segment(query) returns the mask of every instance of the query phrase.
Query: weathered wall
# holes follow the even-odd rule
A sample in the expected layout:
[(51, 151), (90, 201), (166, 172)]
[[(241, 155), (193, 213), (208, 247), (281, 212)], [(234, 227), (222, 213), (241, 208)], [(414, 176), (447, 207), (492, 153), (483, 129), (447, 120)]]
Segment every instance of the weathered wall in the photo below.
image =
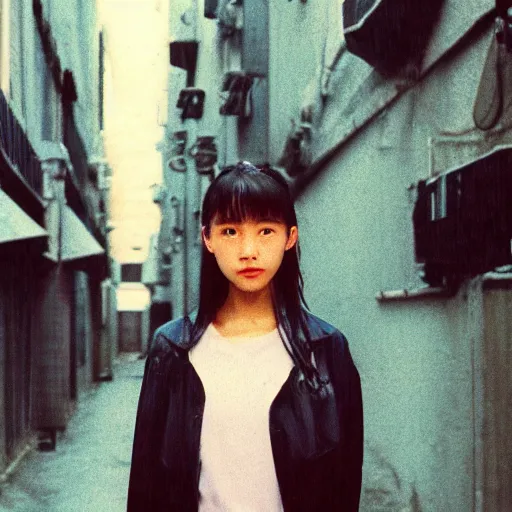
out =
[[(70, 69), (73, 73), (79, 99), (74, 106), (78, 126), (89, 156), (94, 153), (101, 154), (102, 149), (99, 134), (98, 112), (99, 104), (98, 78), (99, 68), (99, 44), (95, 2), (79, 0), (55, 0), (48, 2), (43, 0), (43, 17), (49, 22), (63, 70)], [(31, 0), (20, 0), (11, 4), (10, 23), (10, 78), (11, 82), (10, 95), (11, 105), (20, 121), (27, 131), (30, 141), (36, 145), (42, 139), (47, 139), (48, 135), (44, 133), (44, 123), (58, 122), (58, 111), (56, 106), (51, 104), (60, 101), (52, 81), (47, 85), (45, 78), (46, 66), (39, 34), (37, 29)]]
[[(416, 196), (410, 186), (430, 174), (428, 140), (449, 132), (462, 135), (473, 127), (472, 110), (478, 82), (491, 35), (491, 27), (486, 33), (470, 41), (457, 52), (436, 65), (419, 83), (392, 103), (341, 147), (299, 198), (298, 205), (306, 294), (313, 311), (339, 327), (348, 337), (355, 360), (361, 373), (365, 408), (366, 445), (362, 510), (447, 510), (461, 512), (473, 509), (474, 472), (472, 334), (468, 320), (473, 313), (468, 301), (471, 290), (465, 285), (454, 298), (413, 300), (396, 303), (379, 302), (374, 298), (380, 290), (411, 288), (421, 284), (415, 262), (411, 214)], [(331, 96), (324, 116), (332, 125), (342, 114), (346, 125), (352, 120), (344, 116), (352, 104), (354, 120), (360, 108), (364, 108), (369, 85), (367, 81), (359, 91), (354, 86), (352, 95)], [(357, 77), (357, 60), (348, 55), (350, 66), (341, 61), (335, 80), (336, 92), (342, 91), (354, 68)], [(329, 141), (318, 139), (318, 153), (328, 153)], [(372, 82), (379, 86), (379, 78), (373, 75)]]
[(269, 161), (275, 164), (281, 156), (285, 142), (293, 121), (297, 121), (301, 108), (315, 98), (321, 81), (320, 72), (323, 66), (330, 64), (342, 40), (341, 23), (341, 0), (335, 0), (328, 2), (269, 2), (269, 36), (270, 44), (269, 69)]
[[(223, 40), (218, 35), (217, 21), (203, 17), (204, 1), (181, 0), (178, 2), (171, 2), (169, 10), (170, 18), (169, 28), (171, 40), (183, 41), (190, 40), (199, 40), (197, 67), (194, 86), (205, 91), (205, 100), (203, 116), (198, 120), (193, 119), (181, 120), (181, 110), (176, 107), (180, 90), (186, 86), (186, 72), (179, 68), (170, 66), (168, 91), (169, 89), (168, 114), (166, 133), (166, 147), (163, 151), (163, 162), (164, 182), (168, 190), (168, 198), (162, 211), (163, 220), (162, 227), (168, 229), (176, 225), (176, 210), (171, 207), (169, 199), (174, 196), (180, 201), (179, 211), (186, 233), (186, 239), (175, 246), (177, 250), (172, 256), (171, 284), (169, 290), (169, 300), (173, 303), (173, 316), (182, 316), (184, 309), (184, 294), (186, 286), (189, 310), (197, 306), (201, 246), (198, 226), (194, 213), (198, 211), (205, 191), (209, 183), (207, 178), (198, 176), (195, 169), (195, 162), (189, 155), (185, 155), (187, 166), (186, 174), (172, 171), (167, 164), (170, 152), (172, 133), (186, 129), (188, 136), (186, 152), (192, 147), (198, 136), (214, 136), (218, 154), (218, 165), (221, 166), (238, 161), (237, 128), (237, 118), (218, 115), (221, 102), (220, 91), (224, 73), (229, 70), (240, 70), (240, 56), (239, 41), (237, 37)], [(182, 21), (182, 15), (191, 22), (186, 26)], [(185, 199), (187, 211), (184, 216), (184, 207)], [(185, 264), (185, 250), (187, 260)]]
[(101, 157), (102, 147), (99, 138), (99, 121), (98, 117), (99, 101), (99, 29), (97, 25), (96, 2), (83, 0), (53, 0), (49, 3), (44, 1), (45, 15), (52, 28), (52, 32), (57, 42), (57, 47), (63, 70), (68, 69), (72, 70), (77, 90), (78, 99), (75, 104), (74, 109), (78, 127), (90, 158), (95, 153)]

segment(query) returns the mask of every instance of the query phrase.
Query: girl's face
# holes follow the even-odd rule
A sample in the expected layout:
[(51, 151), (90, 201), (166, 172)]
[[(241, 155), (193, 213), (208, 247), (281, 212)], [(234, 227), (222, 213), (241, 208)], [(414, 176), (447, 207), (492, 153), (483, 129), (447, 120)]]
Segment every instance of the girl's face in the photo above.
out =
[(214, 218), (208, 238), (203, 226), (203, 239), (208, 251), (214, 255), (221, 271), (231, 284), (241, 291), (252, 292), (264, 290), (269, 284), (281, 265), (285, 251), (292, 248), (296, 243), (298, 234), (296, 225), (290, 228), (289, 233), (285, 224), (273, 221), (255, 221), (249, 220), (237, 223), (218, 224)]

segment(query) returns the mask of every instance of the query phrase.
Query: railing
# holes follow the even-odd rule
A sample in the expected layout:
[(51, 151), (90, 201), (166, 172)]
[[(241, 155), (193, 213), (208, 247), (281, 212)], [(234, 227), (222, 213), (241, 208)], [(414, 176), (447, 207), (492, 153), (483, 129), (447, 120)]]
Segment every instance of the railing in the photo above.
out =
[(11, 109), (2, 91), (0, 89), (0, 149), (4, 154), (13, 168), (20, 174), (35, 193), (40, 196), (42, 195), (42, 174), (40, 162), (24, 131)]
[(87, 153), (81, 136), (76, 125), (73, 112), (72, 105), (65, 105), (64, 110), (64, 125), (63, 141), (68, 151), (73, 168), (72, 173), (74, 177), (66, 188), (66, 196), (68, 203), (80, 219), (88, 228), (93, 234), (102, 246), (106, 247), (106, 237), (98, 228), (94, 221), (94, 216), (97, 211), (97, 202), (99, 199), (97, 188), (92, 185), (89, 175), (89, 170)]

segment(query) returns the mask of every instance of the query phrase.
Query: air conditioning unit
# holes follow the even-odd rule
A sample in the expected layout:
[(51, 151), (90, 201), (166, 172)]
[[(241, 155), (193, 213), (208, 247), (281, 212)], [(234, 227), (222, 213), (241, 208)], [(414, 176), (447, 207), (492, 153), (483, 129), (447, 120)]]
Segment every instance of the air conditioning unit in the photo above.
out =
[(421, 180), (417, 186), (417, 197), (413, 214), (413, 220), (416, 260), (423, 265), (425, 282), (433, 286), (455, 285), (465, 278), (489, 271), (501, 266), (512, 264), (512, 148), (500, 147), (472, 162), (427, 180)]
[(444, 0), (432, 0), (428, 1), (410, 0), (345, 0), (342, 7), (344, 35), (348, 50), (362, 59), (383, 74), (395, 74), (401, 71), (408, 65), (414, 68), (419, 68), (433, 28), (439, 17)]

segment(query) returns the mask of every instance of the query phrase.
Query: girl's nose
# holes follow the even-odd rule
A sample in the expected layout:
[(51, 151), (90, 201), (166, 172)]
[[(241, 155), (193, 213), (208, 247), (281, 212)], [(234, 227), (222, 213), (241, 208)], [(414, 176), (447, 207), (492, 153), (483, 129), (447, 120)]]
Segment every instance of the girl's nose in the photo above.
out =
[(241, 242), (240, 257), (242, 259), (256, 259), (258, 251), (256, 241), (251, 237), (244, 237)]

